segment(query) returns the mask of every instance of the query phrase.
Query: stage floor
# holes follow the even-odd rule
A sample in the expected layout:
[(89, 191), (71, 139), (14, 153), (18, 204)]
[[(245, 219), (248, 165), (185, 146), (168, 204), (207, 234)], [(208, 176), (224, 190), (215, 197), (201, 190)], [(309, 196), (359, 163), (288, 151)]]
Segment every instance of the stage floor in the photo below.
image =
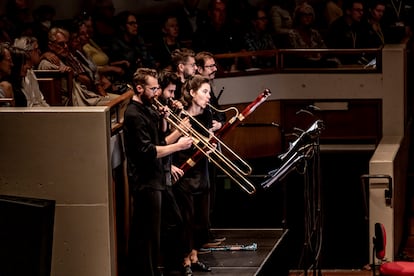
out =
[[(274, 274), (275, 270), (271, 268), (273, 260), (279, 254), (282, 249), (282, 244), (288, 231), (283, 229), (272, 229), (265, 228), (261, 229), (213, 229), (217, 236), (223, 236), (227, 238), (222, 244), (222, 246), (231, 245), (241, 245), (250, 246), (254, 244), (258, 245), (256, 250), (213, 250), (209, 252), (205, 252), (199, 255), (199, 259), (208, 265), (212, 268), (212, 272), (208, 273), (204, 272), (194, 272), (194, 275), (202, 275), (206, 276), (210, 275), (235, 276), (270, 275), (282, 275), (278, 273)], [(273, 270), (272, 274), (266, 271)]]

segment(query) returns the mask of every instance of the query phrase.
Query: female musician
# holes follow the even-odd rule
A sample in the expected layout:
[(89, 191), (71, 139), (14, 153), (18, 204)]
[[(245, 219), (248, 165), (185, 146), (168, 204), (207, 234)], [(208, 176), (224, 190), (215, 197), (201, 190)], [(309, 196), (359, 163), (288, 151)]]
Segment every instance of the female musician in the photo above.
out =
[[(184, 275), (188, 276), (192, 275), (192, 270), (196, 270), (208, 272), (212, 269), (198, 260), (197, 251), (208, 240), (209, 218), (209, 191), (210, 185), (208, 167), (208, 159), (205, 157), (196, 164), (196, 165), (186, 172), (182, 178), (172, 187), (183, 218), (185, 243), (188, 254), (185, 254), (184, 261)], [(207, 118), (202, 115), (210, 100), (210, 86), (209, 79), (198, 75), (191, 77), (184, 83), (182, 91), (182, 101), (187, 114), (189, 114), (192, 129), (200, 135), (208, 138), (210, 134), (209, 130), (212, 126), (212, 118)], [(187, 150), (175, 153), (173, 159), (174, 164), (178, 166), (187, 160), (198, 149), (194, 146)]]

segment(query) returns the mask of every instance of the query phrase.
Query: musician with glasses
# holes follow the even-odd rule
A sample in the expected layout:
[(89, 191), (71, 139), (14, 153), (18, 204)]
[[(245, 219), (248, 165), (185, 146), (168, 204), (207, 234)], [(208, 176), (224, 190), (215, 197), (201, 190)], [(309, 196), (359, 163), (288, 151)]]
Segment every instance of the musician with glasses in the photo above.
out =
[(128, 180), (132, 197), (132, 216), (129, 234), (127, 267), (129, 275), (146, 275), (151, 276), (162, 275), (158, 268), (160, 257), (160, 245), (161, 213), (164, 193), (167, 187), (163, 158), (177, 151), (185, 150), (191, 146), (193, 140), (188, 137), (180, 137), (176, 143), (167, 144), (161, 127), (163, 123), (163, 116), (169, 116), (166, 109), (157, 110), (153, 107), (155, 98), (160, 89), (156, 70), (147, 68), (138, 68), (134, 75), (133, 82), (135, 93), (124, 114), (124, 128), (125, 148), (127, 159)]
[[(196, 54), (195, 59), (197, 66), (197, 74), (205, 77), (209, 79), (211, 88), (210, 95), (210, 104), (217, 109), (221, 108), (220, 107), (218, 101), (218, 97), (221, 95), (217, 95), (214, 91), (215, 87), (214, 82), (215, 76), (218, 69), (214, 57), (212, 53), (205, 51), (203, 51)], [(212, 120), (212, 126), (211, 131), (214, 132), (218, 130), (225, 124), (226, 120), (226, 116), (224, 112), (219, 112), (209, 107), (204, 110), (203, 115)], [(213, 214), (213, 209), (215, 201), (216, 187), (216, 181), (217, 169), (214, 164), (209, 163), (210, 183), (210, 217), (209, 221), (211, 226), (211, 218)], [(221, 237), (215, 236), (213, 232), (209, 228), (209, 238), (207, 242), (202, 246), (205, 248), (218, 245), (226, 239), (225, 237)], [(222, 89), (219, 94), (223, 92)]]

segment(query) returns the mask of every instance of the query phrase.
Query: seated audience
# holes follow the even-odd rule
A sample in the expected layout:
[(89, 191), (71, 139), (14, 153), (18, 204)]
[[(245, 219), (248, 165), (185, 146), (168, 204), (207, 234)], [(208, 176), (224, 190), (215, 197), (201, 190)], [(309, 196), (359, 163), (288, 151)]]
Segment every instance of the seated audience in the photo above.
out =
[(15, 101), (15, 107), (27, 107), (28, 103), (24, 92), (23, 91), (23, 87), (24, 79), (27, 73), (27, 71), (31, 66), (30, 58), (28, 53), (21, 49), (13, 47), (11, 50), (11, 56), (13, 61), (13, 65), (9, 79), (12, 87)]
[[(297, 6), (294, 13), (293, 29), (288, 32), (288, 48), (301, 49), (322, 49), (327, 48), (322, 36), (317, 29), (313, 28), (313, 24), (315, 19), (315, 13), (313, 7), (306, 3)], [(313, 54), (311, 55), (289, 56), (286, 62), (290, 67), (326, 67), (337, 66), (337, 61), (323, 57), (319, 54)]]
[(109, 103), (110, 99), (109, 95), (105, 96), (99, 94), (99, 92), (88, 90), (87, 86), (83, 82), (88, 76), (86, 70), (75, 56), (70, 53), (68, 45), (69, 41), (69, 33), (67, 30), (60, 28), (52, 28), (49, 32), (49, 44), (48, 42), (49, 51), (55, 54), (59, 59), (59, 64), (57, 65), (44, 58), (41, 61), (38, 68), (41, 70), (58, 70), (64, 72), (72, 72), (74, 76), (72, 86), (72, 91), (67, 91), (67, 83), (62, 80), (62, 101), (63, 105), (69, 105), (71, 99), (74, 106), (86, 106), (105, 105)]
[(143, 38), (138, 31), (138, 27), (137, 16), (132, 12), (128, 11), (124, 11), (116, 15), (117, 28), (118, 28), (116, 37), (112, 40), (112, 44), (109, 51), (107, 53), (111, 60), (127, 60), (130, 65), (126, 73), (126, 79), (132, 79), (132, 76), (136, 69), (141, 67), (156, 68), (155, 59), (147, 47)]
[(278, 48), (284, 47), (287, 40), (287, 36), (292, 27), (292, 15), (295, 5), (295, 0), (269, 0), (270, 7), (268, 13), (270, 21), (270, 28), (273, 36), (274, 42)]
[[(242, 49), (242, 30), (237, 29), (232, 26), (229, 19), (227, 17), (227, 9), (226, 2), (221, 0), (210, 0), (208, 6), (208, 18), (205, 24), (199, 27), (194, 37), (193, 44), (193, 50), (197, 52), (206, 51), (216, 54), (224, 53), (237, 52)], [(221, 60), (219, 66), (225, 71), (235, 70), (235, 60)]]
[[(353, 49), (366, 48), (366, 35), (367, 37), (366, 29), (361, 22), (364, 12), (364, 2), (361, 0), (352, 0), (344, 2), (344, 15), (336, 20), (330, 25), (325, 41), (328, 47), (328, 48), (343, 49)], [(356, 64), (360, 63), (360, 56), (350, 55), (345, 55), (341, 57), (341, 64)]]
[(176, 15), (169, 14), (164, 17), (161, 21), (160, 28), (160, 35), (158, 39), (154, 42), (153, 49), (154, 56), (158, 64), (157, 67), (163, 69), (170, 65), (171, 65), (171, 54), (173, 50), (177, 49), (182, 48), (179, 33), (180, 35), (180, 29)]
[(55, 19), (56, 12), (54, 7), (50, 5), (39, 5), (33, 12), (33, 16), (32, 33), (31, 35), (37, 38), (40, 50), (42, 53), (47, 51), (48, 47), (48, 33), (54, 22), (54, 17)]
[(414, 11), (412, 1), (408, 0), (387, 0), (385, 2), (386, 6), (383, 19), (384, 29), (384, 35), (386, 39), (385, 43), (392, 44), (401, 43), (408, 39), (412, 36), (412, 33), (414, 21)]
[(332, 22), (333, 22), (340, 17), (343, 16), (343, 12), (342, 7), (343, 0), (328, 0), (325, 5), (323, 15), (326, 27), (329, 27)]
[[(12, 87), (11, 83), (7, 80), (11, 74), (13, 64), (9, 45), (8, 43), (0, 43), (0, 98), (14, 98)], [(15, 105), (14, 101), (10, 102), (0, 102), (0, 106), (13, 106)]]
[[(99, 73), (103, 75), (109, 79), (113, 84), (115, 90), (122, 93), (122, 90), (126, 85), (129, 81), (125, 79), (125, 72), (129, 67), (129, 62), (126, 60), (112, 61), (106, 53), (98, 44), (94, 39), (94, 33), (95, 35), (93, 18), (87, 13), (84, 13), (76, 19), (80, 26), (79, 34), (80, 42), (82, 46), (82, 50), (85, 55), (97, 65)], [(83, 27), (82, 21), (85, 25)]]
[[(266, 13), (263, 9), (259, 8), (253, 8), (249, 11), (248, 16), (249, 24), (247, 32), (244, 34), (243, 39), (244, 43), (243, 49), (250, 51), (270, 50), (277, 49), (273, 41), (271, 33), (268, 30), (268, 19)], [(272, 57), (255, 57), (255, 56), (248, 60), (248, 67), (266, 68), (273, 67), (275, 63), (275, 58), (271, 56)]]
[(384, 15), (385, 9), (385, 2), (381, 0), (377, 0), (373, 2), (369, 5), (367, 17), (364, 22), (367, 28), (367, 47), (371, 48), (375, 48), (382, 47), (385, 43), (385, 39), (383, 29), (383, 24), (382, 19)]
[(204, 10), (202, 10), (198, 7), (201, 0), (183, 0), (183, 4), (178, 9), (176, 12), (178, 23), (180, 27), (180, 39), (184, 41), (193, 41), (194, 35), (197, 31), (199, 27), (205, 23), (207, 15)]
[(29, 56), (30, 67), (27, 71), (27, 75), (23, 78), (21, 90), (25, 96), (25, 98), (28, 107), (43, 106), (47, 107), (49, 105), (46, 101), (41, 91), (35, 74), (33, 69), (37, 67), (40, 62), (40, 51), (37, 39), (34, 37), (23, 36), (16, 39), (13, 46), (26, 52)]

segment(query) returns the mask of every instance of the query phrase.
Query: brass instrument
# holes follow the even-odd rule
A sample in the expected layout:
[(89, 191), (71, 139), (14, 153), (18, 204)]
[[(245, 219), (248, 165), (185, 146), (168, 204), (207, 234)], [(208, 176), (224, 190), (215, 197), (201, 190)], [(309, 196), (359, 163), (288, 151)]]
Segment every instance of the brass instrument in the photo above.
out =
[[(154, 107), (155, 109), (168, 107), (167, 108), (170, 114), (165, 119), (174, 127), (184, 135), (192, 138), (194, 146), (204, 155), (227, 175), (246, 192), (249, 194), (253, 194), (257, 191), (255, 187), (245, 176), (251, 174), (252, 168), (240, 157), (206, 128), (202, 123), (197, 120), (185, 110), (181, 110), (180, 114), (187, 116), (203, 129), (206, 133), (210, 133), (210, 137), (207, 137), (194, 130), (193, 128), (185, 126), (181, 123), (183, 119), (178, 115), (171, 111), (169, 107), (165, 106), (156, 99), (154, 99), (155, 104)], [(224, 151), (231, 154), (231, 157), (226, 157), (221, 150)], [(219, 151), (214, 144), (220, 144), (221, 148)], [(239, 165), (235, 165), (236, 162)]]

